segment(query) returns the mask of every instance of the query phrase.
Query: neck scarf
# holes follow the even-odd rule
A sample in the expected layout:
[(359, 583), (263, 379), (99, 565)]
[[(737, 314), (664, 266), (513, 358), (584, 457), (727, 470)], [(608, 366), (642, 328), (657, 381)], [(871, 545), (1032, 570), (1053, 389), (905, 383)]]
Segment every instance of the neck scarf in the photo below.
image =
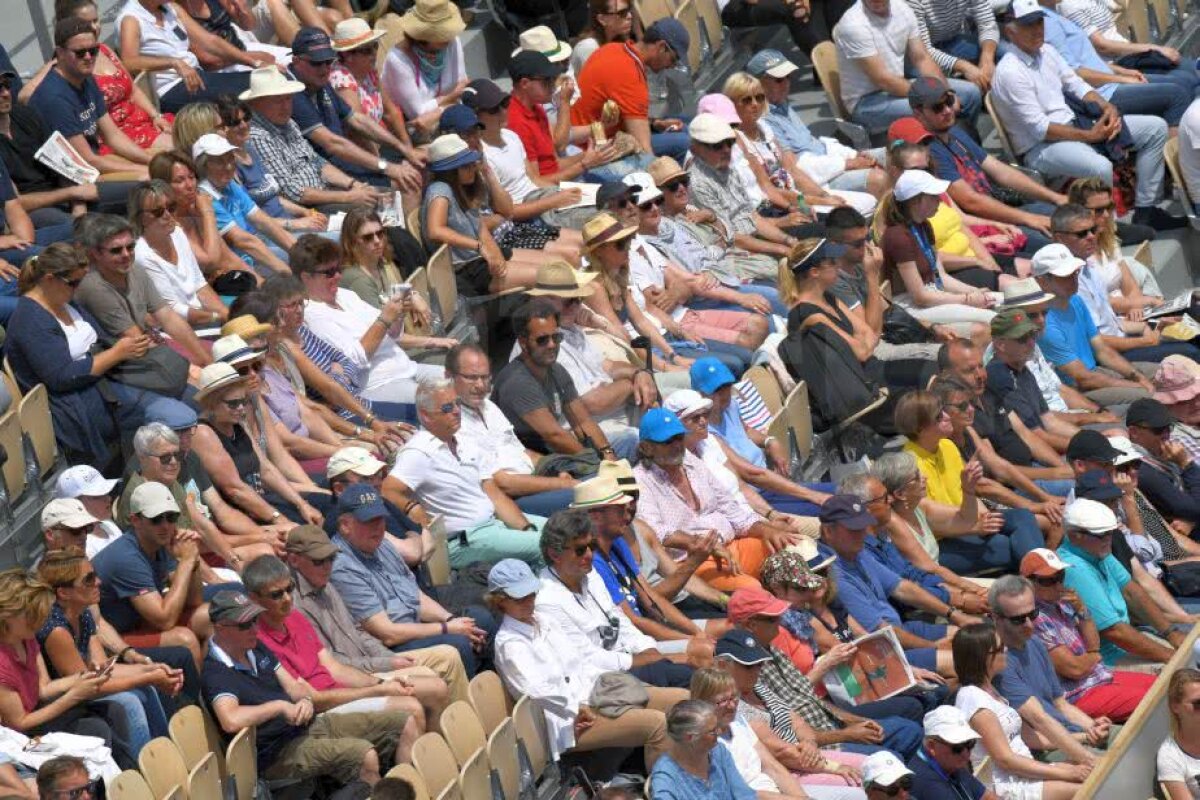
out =
[(436, 51), (432, 55), (421, 49), (413, 47), (421, 79), (436, 91), (440, 84), (441, 77), (445, 67), (447, 48)]

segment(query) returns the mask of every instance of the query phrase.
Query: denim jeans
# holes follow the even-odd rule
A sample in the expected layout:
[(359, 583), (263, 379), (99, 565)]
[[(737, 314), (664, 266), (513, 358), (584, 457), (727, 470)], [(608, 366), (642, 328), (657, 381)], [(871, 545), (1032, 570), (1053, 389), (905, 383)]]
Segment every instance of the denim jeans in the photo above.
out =
[(549, 517), (557, 511), (567, 508), (573, 501), (573, 489), (560, 489), (541, 492), (516, 498), (515, 502), (524, 513), (545, 517)]
[[(922, 724), (925, 713), (944, 703), (949, 694), (949, 688), (939, 684), (936, 688), (927, 690), (913, 689), (887, 699), (865, 703), (855, 706), (848, 706), (833, 700), (834, 704), (861, 716), (875, 720), (891, 717), (907, 719)], [(906, 651), (907, 655), (913, 651)]]
[(1069, 479), (1040, 479), (1033, 482), (1044, 491), (1056, 497), (1067, 497), (1074, 487), (1074, 481)]
[(136, 770), (138, 756), (145, 745), (154, 737), (168, 735), (168, 724), (164, 709), (152, 687), (139, 687), (135, 689), (114, 693), (88, 702), (89, 709), (104, 717), (112, 730), (114, 757), (123, 768)]
[[(759, 490), (759, 495), (773, 508), (781, 512), (801, 516), (816, 517), (820, 515), (821, 506), (795, 497), (770, 490)], [(802, 485), (814, 491), (830, 494), (835, 494), (837, 490), (835, 483), (807, 483)]]
[(964, 575), (974, 574), (987, 569), (1001, 569), (1012, 572), (1018, 572), (1021, 559), (1029, 550), (1045, 546), (1044, 538), (1032, 513), (1023, 509), (1008, 509), (1002, 512), (1004, 520), (1001, 530), (994, 534), (982, 537), (978, 536), (955, 537), (939, 540), (940, 554), (939, 563), (957, 574)]
[(709, 356), (714, 357), (723, 362), (736, 376), (740, 376), (750, 365), (753, 360), (753, 353), (749, 350), (740, 346), (706, 339), (703, 346), (697, 345), (689, 340), (674, 340), (667, 338), (673, 348), (682, 356), (695, 359)]
[[(853, 121), (867, 127), (870, 133), (884, 132), (891, 123), (900, 118), (911, 116), (912, 112), (907, 96), (899, 97), (880, 91), (866, 95), (860, 99), (850, 115)], [(961, 106), (958, 117), (973, 125), (982, 107), (982, 96), (977, 86), (967, 81), (951, 78), (946, 81), (959, 99)]]
[(178, 112), (184, 105), (200, 101), (214, 101), (222, 95), (236, 96), (249, 89), (250, 72), (213, 72), (201, 69), (197, 71), (204, 84), (202, 89), (194, 93), (189, 92), (182, 81), (160, 96), (159, 105), (162, 112)]
[(684, 130), (651, 134), (651, 146), (655, 156), (669, 156), (682, 164), (689, 154), (690, 140), (686, 128)]
[[(1136, 207), (1150, 207), (1160, 199), (1164, 169), (1163, 151), (1168, 137), (1168, 127), (1166, 121), (1150, 116), (1126, 115), (1122, 118), (1133, 139), (1136, 155)], [(1062, 177), (1083, 178), (1097, 176), (1111, 187), (1113, 179), (1111, 161), (1091, 145), (1083, 142), (1043, 142), (1036, 145), (1023, 155), (1024, 164), (1049, 178)]]
[(1139, 362), (1158, 363), (1168, 356), (1173, 355), (1182, 355), (1193, 360), (1200, 360), (1200, 348), (1191, 342), (1170, 342), (1164, 341), (1157, 345), (1135, 348), (1121, 352), (1123, 356), (1130, 363)]
[(1117, 84), (1109, 100), (1123, 114), (1141, 114), (1162, 117), (1169, 126), (1177, 126), (1183, 114), (1187, 109), (1194, 96), (1194, 91), (1190, 92), (1179, 83), (1162, 75), (1147, 75), (1147, 84)]
[(852, 743), (842, 743), (837, 746), (840, 750), (867, 755), (882, 750), (887, 750), (897, 755), (904, 763), (913, 757), (921, 745), (924, 735), (922, 725), (909, 719), (893, 716), (874, 720), (884, 729), (883, 741), (879, 745)]
[[(34, 242), (24, 249), (12, 248), (0, 250), (0, 257), (19, 271), (26, 260), (41, 253), (44, 248), (53, 243), (70, 240), (73, 235), (73, 226), (69, 223), (64, 224), (54, 224), (35, 230)], [(5, 324), (15, 309), (18, 296), (16, 279), (0, 279), (0, 325)]]
[(480, 669), (491, 662), (490, 652), (498, 625), (496, 618), (483, 606), (471, 606), (455, 616), (468, 616), (475, 620), (476, 625), (487, 632), (487, 645), (484, 653), (476, 653), (468, 637), (456, 634), (443, 634), (411, 640), (391, 647), (394, 652), (401, 653), (408, 651), (432, 647), (436, 645), (450, 645), (458, 651), (468, 678), (474, 677)]

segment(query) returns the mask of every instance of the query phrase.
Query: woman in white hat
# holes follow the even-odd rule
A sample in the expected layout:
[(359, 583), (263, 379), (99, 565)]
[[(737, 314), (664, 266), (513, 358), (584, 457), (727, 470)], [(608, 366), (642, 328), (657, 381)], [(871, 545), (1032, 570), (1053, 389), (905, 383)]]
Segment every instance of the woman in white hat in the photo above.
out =
[(976, 333), (975, 324), (989, 324), (994, 313), (991, 309), (997, 302), (996, 295), (961, 282), (947, 273), (936, 251), (934, 233), (929, 221), (938, 208), (940, 198), (948, 189), (949, 183), (920, 170), (908, 170), (899, 177), (893, 190), (882, 198), (879, 213), (886, 226), (880, 244), (883, 251), (885, 276), (893, 283), (894, 302), (925, 323), (954, 325), (968, 335)]
[(443, 110), (458, 101), (468, 82), (462, 45), (458, 37), (466, 27), (458, 8), (448, 0), (418, 0), (398, 21), (403, 36), (388, 53), (382, 71), (382, 91), (385, 97), (396, 106), (410, 124), (427, 136), (436, 131)]

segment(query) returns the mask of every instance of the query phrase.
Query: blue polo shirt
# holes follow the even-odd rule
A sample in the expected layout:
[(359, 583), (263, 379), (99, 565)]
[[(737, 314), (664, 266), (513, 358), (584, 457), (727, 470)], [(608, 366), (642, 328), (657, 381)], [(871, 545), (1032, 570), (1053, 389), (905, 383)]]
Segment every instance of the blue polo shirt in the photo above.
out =
[[(1053, 10), (1043, 7), (1045, 14), (1045, 42), (1053, 46), (1072, 69), (1086, 68), (1104, 74), (1114, 74), (1113, 70), (1098, 53), (1085, 32), (1079, 25), (1063, 17)], [(1093, 90), (1106, 100), (1110, 100), (1117, 88), (1116, 83), (1108, 83)]]
[(332, 542), (339, 548), (331, 576), (331, 581), (342, 597), (355, 622), (360, 623), (383, 610), (391, 622), (400, 624), (419, 622), (420, 597), (417, 582), (411, 570), (392, 546), (387, 541), (383, 541), (372, 556), (353, 548), (342, 536), (332, 536)]
[(144, 625), (144, 621), (131, 602), (132, 598), (155, 592), (163, 593), (168, 587), (169, 575), (175, 570), (177, 562), (167, 548), (161, 548), (151, 558), (141, 547), (134, 533), (127, 531), (106, 547), (92, 559), (93, 567), (101, 580), (100, 605), (102, 615), (117, 631), (124, 633)]
[[(1127, 605), (1121, 589), (1131, 580), (1130, 574), (1113, 555), (1098, 559), (1071, 544), (1065, 537), (1057, 551), (1062, 560), (1073, 568), (1066, 570), (1065, 586), (1077, 592), (1090, 612), (1098, 630), (1102, 632), (1113, 625), (1130, 622)], [(1100, 652), (1105, 664), (1110, 665), (1126, 654), (1123, 649), (1102, 637)]]
[(656, 762), (651, 775), (651, 800), (756, 800), (757, 794), (739, 774), (728, 748), (716, 745), (710, 752), (709, 761), (708, 780), (704, 781), (678, 765), (669, 754), (662, 755)]
[(1054, 705), (1054, 701), (1065, 694), (1045, 646), (1036, 635), (1031, 637), (1021, 649), (1009, 646), (1007, 654), (1006, 667), (993, 678), (993, 685), (1014, 709), (1018, 709), (1032, 697), (1037, 698), (1046, 712), (1071, 731), (1079, 730), (1078, 726), (1070, 722)]
[[(277, 701), (292, 702), (282, 687), (276, 673), (283, 668), (275, 656), (260, 641), (248, 654), (249, 667), (237, 664), (214, 642), (210, 642), (209, 649), (201, 668), (201, 683), (204, 696), (210, 707), (219, 697), (232, 696), (243, 706), (257, 706)], [(257, 765), (260, 774), (270, 767), (283, 747), (291, 740), (304, 734), (306, 727), (290, 725), (281, 715), (256, 724)]]
[(900, 615), (892, 605), (889, 598), (901, 580), (901, 576), (877, 560), (873, 554), (864, 548), (853, 561), (840, 557), (833, 563), (831, 568), (836, 579), (840, 597), (848, 611), (868, 631), (876, 631), (881, 625), (888, 624), (898, 628), (902, 626)]
[(890, 539), (876, 535), (865, 536), (864, 549), (875, 557), (877, 561), (903, 578), (913, 582), (948, 604), (950, 595), (948, 590), (943, 586), (941, 578), (934, 574), (924, 570), (907, 560)]
[(48, 126), (68, 138), (82, 134), (93, 149), (99, 148), (98, 121), (108, 113), (103, 95), (93, 78), (89, 76), (78, 89), (72, 85), (56, 70), (51, 68), (33, 95), (31, 105), (37, 109)]
[[(1047, 359), (1057, 368), (1076, 360), (1080, 361), (1088, 371), (1096, 370), (1097, 363), (1091, 341), (1098, 333), (1095, 322), (1080, 295), (1073, 295), (1066, 309), (1051, 307), (1046, 311), (1046, 327), (1038, 341), (1038, 345)], [(1059, 370), (1059, 375), (1063, 383), (1074, 386), (1074, 380)]]
[(257, 230), (249, 217), (258, 207), (243, 186), (235, 181), (230, 181), (223, 190), (218, 190), (211, 182), (205, 181), (199, 187), (213, 198), (214, 215), (219, 233), (224, 235), (236, 226), (254, 235)]
[(766, 460), (764, 452), (748, 436), (743, 422), (738, 398), (734, 394), (717, 424), (710, 423), (710, 430), (717, 435), (742, 458), (754, 465), (761, 468), (766, 468)]
[(929, 153), (934, 173), (938, 178), (952, 182), (962, 179), (975, 184), (980, 180), (991, 183), (984, 173), (982, 166), (988, 155), (985, 150), (956, 125), (949, 132), (948, 142), (944, 142), (939, 138), (935, 137), (930, 144)]
[(987, 791), (986, 786), (981, 782), (965, 767), (952, 773), (947, 773), (922, 747), (906, 766), (914, 773), (911, 797), (932, 800), (939, 798), (947, 800), (980, 800)]
[(344, 123), (353, 113), (352, 108), (328, 85), (315, 92), (307, 91), (294, 95), (292, 117), (306, 138), (322, 126), (339, 135), (344, 135)]

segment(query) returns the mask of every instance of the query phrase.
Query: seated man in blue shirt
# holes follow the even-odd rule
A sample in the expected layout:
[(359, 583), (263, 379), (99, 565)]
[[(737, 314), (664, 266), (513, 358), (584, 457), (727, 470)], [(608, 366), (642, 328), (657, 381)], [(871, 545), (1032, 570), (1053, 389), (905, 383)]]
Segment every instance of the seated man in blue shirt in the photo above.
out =
[[(1076, 592), (1090, 611), (1101, 638), (1100, 653), (1106, 665), (1112, 665), (1129, 656), (1144, 662), (1167, 663), (1186, 634), (1171, 626), (1152, 602), (1141, 602), (1131, 591), (1133, 584), (1129, 573), (1112, 554), (1112, 537), (1120, 534), (1119, 523), (1113, 511), (1095, 500), (1077, 499), (1067, 507), (1064, 519), (1064, 539), (1057, 552), (1068, 567), (1065, 578), (1065, 587)], [(1170, 648), (1140, 631), (1130, 623), (1130, 603), (1154, 626), (1160, 638), (1170, 642)]]
[(455, 616), (419, 589), (414, 574), (393, 547), (383, 545), (386, 512), (379, 491), (367, 484), (352, 484), (338, 498), (338, 534), (331, 539), (339, 550), (330, 580), (342, 597), (351, 615), (360, 627), (397, 653), (449, 643), (458, 651), (468, 676), (473, 677), (480, 667), (480, 656), (497, 624), (489, 612), (481, 607), (468, 608), (469, 616)]
[(993, 680), (994, 686), (1013, 708), (1017, 710), (1026, 726), (1025, 738), (1032, 750), (1060, 750), (1072, 763), (1093, 765), (1096, 757), (1084, 745), (1101, 748), (1107, 741), (1112, 722), (1104, 717), (1094, 719), (1067, 701), (1047, 650), (1035, 633), (1033, 621), (1039, 614), (1032, 585), (1028, 579), (1018, 575), (1006, 575), (996, 580), (989, 589), (989, 600), (998, 636), (1008, 649), (1007, 665)]
[(980, 737), (968, 723), (962, 711), (953, 705), (943, 705), (926, 713), (924, 720), (925, 741), (922, 748), (907, 764), (912, 773), (913, 796), (920, 798), (955, 798), (959, 800), (999, 800), (998, 796), (973, 775), (971, 765), (971, 754), (973, 747)]
[[(305, 84), (305, 90), (294, 97), (292, 118), (316, 150), (349, 174), (379, 186), (392, 185), (406, 193), (418, 193), (422, 185), (421, 167), (425, 161), (417, 151), (402, 142), (365, 113), (355, 114), (346, 102), (330, 86), (331, 67), (337, 58), (329, 37), (324, 31), (311, 27), (304, 27), (299, 30), (292, 42), (293, 59), (291, 69), (297, 79)], [(351, 135), (364, 139), (402, 155), (406, 161), (395, 164), (351, 140)]]
[[(839, 596), (849, 613), (869, 632), (891, 625), (912, 666), (925, 670), (953, 674), (948, 641), (956, 629), (952, 626), (977, 623), (977, 618), (951, 607), (917, 584), (901, 577), (883, 564), (870, 552), (865, 550), (865, 541), (878, 522), (856, 495), (838, 494), (825, 503), (821, 513), (821, 539), (838, 557), (831, 568), (839, 589)], [(892, 599), (950, 620), (951, 626), (917, 621), (904, 621), (892, 603)]]
[(1153, 375), (1156, 368), (1153, 364), (1134, 366), (1102, 339), (1085, 303), (1078, 293), (1079, 272), (1085, 261), (1072, 255), (1066, 246), (1057, 243), (1048, 245), (1037, 252), (1032, 261), (1032, 271), (1040, 286), (1054, 297), (1046, 311), (1046, 323), (1038, 344), (1048, 361), (1053, 364), (1064, 383), (1075, 387), (1093, 401), (1103, 406), (1126, 405), (1149, 395), (1155, 390), (1148, 377)]
[(998, 413), (1014, 415), (1028, 432), (1058, 452), (1065, 452), (1071, 436), (1077, 429), (1071, 428), (1064, 432), (1052, 432), (1044, 425), (1049, 407), (1028, 364), (1036, 345), (1039, 328), (1024, 308), (1002, 309), (991, 322), (994, 357), (987, 367), (986, 395)]
[[(59, 22), (55, 27), (55, 65), (46, 75), (32, 97), (32, 105), (38, 109), (49, 127), (62, 134), (86, 162), (102, 173), (132, 172), (145, 181), (150, 156), (123, 133), (108, 113), (104, 97), (92, 75), (98, 55), (98, 42), (93, 24), (73, 16)], [(112, 152), (102, 156), (99, 151), (102, 143), (108, 146)]]

